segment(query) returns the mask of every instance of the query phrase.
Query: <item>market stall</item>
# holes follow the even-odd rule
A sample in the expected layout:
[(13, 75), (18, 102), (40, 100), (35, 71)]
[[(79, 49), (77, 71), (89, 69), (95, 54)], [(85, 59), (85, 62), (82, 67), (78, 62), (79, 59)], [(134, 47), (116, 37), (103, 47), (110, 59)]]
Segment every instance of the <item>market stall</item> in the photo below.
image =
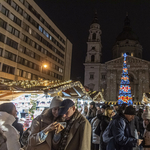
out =
[(18, 115), (25, 116), (21, 114), (26, 113), (28, 113), (29, 109), (33, 106), (31, 103), (31, 99), (32, 95), (34, 95), (34, 99), (33, 97), (32, 99), (36, 101), (36, 105), (35, 116), (42, 112), (46, 107), (49, 107), (51, 101), (54, 96), (59, 95), (63, 97), (63, 99), (68, 98), (72, 99), (75, 103), (79, 103), (77, 102), (81, 100), (87, 102), (93, 101), (92, 100), (92, 99), (81, 83), (79, 81), (75, 81), (75, 82), (71, 80), (63, 82), (59, 80), (54, 81), (46, 80), (33, 80), (27, 81), (29, 80), (23, 81), (14, 81), (10, 82), (10, 81), (1, 80), (0, 83), (0, 101), (3, 102), (7, 102), (11, 101), (16, 105), (18, 112), (22, 113)]

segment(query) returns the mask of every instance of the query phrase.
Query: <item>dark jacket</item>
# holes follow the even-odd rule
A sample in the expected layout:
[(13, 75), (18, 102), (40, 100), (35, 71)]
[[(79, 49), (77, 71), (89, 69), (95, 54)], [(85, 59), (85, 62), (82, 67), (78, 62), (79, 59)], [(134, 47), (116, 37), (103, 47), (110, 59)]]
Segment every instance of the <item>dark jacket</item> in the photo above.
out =
[(103, 140), (102, 136), (110, 121), (110, 118), (106, 116), (102, 116), (100, 125), (100, 129), (101, 133), (100, 134), (100, 150), (106, 150), (106, 146), (107, 144), (103, 142)]
[(22, 136), (23, 132), (23, 125), (20, 123), (18, 123), (18, 118), (16, 118), (15, 122), (11, 125), (13, 126), (19, 131), (20, 135), (20, 138)]
[(88, 119), (90, 123), (91, 121), (96, 115), (96, 111), (97, 111), (96, 107), (93, 107), (91, 110), (90, 108), (87, 116), (87, 120)]
[(114, 137), (107, 143), (107, 150), (132, 150), (132, 148), (136, 146), (137, 142), (137, 141), (138, 140), (131, 136), (130, 126), (128, 121), (122, 113), (119, 114), (114, 116), (112, 122), (113, 120), (112, 125), (110, 131), (111, 131), (110, 135)]
[(21, 143), (21, 139), (23, 132), (23, 125), (20, 123), (18, 123), (18, 118), (16, 118), (15, 122), (11, 125), (14, 126), (19, 132), (20, 136), (19, 141), (21, 145), (22, 148), (23, 146)]
[(139, 127), (140, 131), (139, 129), (140, 134), (140, 138), (142, 138), (144, 133), (143, 120), (143, 118), (141, 117), (139, 117)]
[(139, 118), (140, 117), (136, 116), (134, 118), (130, 123), (130, 125), (131, 135), (136, 138), (135, 135), (135, 130), (137, 130), (137, 132), (140, 132), (139, 125)]

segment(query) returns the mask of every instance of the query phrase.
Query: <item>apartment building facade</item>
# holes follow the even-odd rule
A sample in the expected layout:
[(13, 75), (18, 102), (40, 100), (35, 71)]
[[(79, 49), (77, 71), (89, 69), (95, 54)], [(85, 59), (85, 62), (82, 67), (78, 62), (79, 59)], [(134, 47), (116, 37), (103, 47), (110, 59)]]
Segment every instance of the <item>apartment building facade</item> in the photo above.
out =
[(69, 80), (70, 78), (71, 67), (72, 49), (72, 44), (67, 38), (50, 19), (40, 8), (33, 0), (0, 0), (0, 78), (4, 79), (15, 80), (36, 80), (40, 79), (59, 80)]

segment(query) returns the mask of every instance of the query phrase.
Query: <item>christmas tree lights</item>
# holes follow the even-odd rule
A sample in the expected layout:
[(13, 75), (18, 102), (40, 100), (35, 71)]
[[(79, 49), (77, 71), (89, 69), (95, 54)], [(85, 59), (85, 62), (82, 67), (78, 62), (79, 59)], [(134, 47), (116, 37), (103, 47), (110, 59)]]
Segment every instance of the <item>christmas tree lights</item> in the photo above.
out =
[(121, 77), (120, 89), (119, 89), (118, 104), (120, 105), (124, 103), (128, 103), (126, 104), (131, 105), (133, 104), (132, 99), (131, 89), (130, 84), (128, 73), (128, 71), (126, 61), (126, 57), (127, 57), (126, 53), (124, 53), (123, 57), (124, 55), (123, 69)]

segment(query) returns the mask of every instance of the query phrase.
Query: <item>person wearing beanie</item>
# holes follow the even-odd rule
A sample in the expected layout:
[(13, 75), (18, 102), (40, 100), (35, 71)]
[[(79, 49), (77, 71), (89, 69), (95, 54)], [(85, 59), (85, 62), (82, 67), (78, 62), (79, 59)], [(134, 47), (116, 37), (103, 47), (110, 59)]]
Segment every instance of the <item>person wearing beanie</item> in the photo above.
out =
[[(124, 113), (122, 112), (119, 113), (112, 118), (112, 120), (104, 132), (103, 136), (103, 140), (104, 142), (107, 141), (107, 145), (106, 150), (132, 150), (133, 148), (134, 147), (139, 146), (142, 142), (142, 140), (141, 139), (137, 139), (132, 136), (131, 133), (130, 127), (129, 123), (133, 120), (136, 112), (133, 106), (127, 106), (124, 111)], [(106, 137), (110, 136), (111, 134), (111, 138), (108, 139), (110, 140), (106, 140), (109, 138)], [(108, 133), (109, 135), (105, 134)]]
[(58, 116), (59, 107), (61, 103), (63, 100), (60, 96), (55, 96), (52, 100), (49, 109), (45, 110), (42, 114), (36, 117), (32, 122), (32, 124), (30, 130), (30, 134), (28, 138), (28, 143), (27, 150), (44, 150), (52, 150), (52, 131), (56, 131), (60, 126), (63, 130), (63, 126), (56, 122), (56, 119)]
[(142, 115), (143, 121), (143, 125), (145, 129), (143, 137), (144, 137), (144, 139), (143, 146), (144, 150), (150, 150), (150, 111), (148, 106), (147, 105), (145, 111)]

